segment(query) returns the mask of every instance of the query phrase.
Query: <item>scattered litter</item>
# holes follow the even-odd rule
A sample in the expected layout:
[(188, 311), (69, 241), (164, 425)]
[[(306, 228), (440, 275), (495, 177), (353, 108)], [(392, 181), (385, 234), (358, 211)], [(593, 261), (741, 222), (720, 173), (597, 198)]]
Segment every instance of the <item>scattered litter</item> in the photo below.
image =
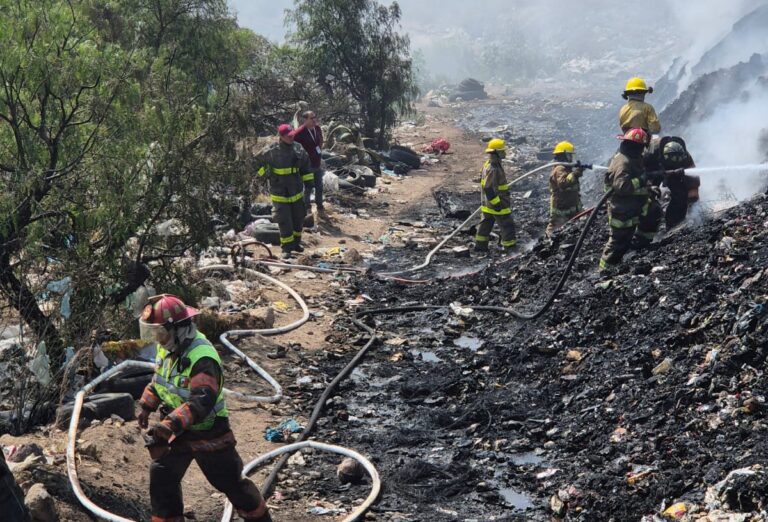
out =
[(462, 307), (460, 303), (454, 302), (449, 305), (450, 310), (456, 315), (462, 317), (469, 317), (473, 314), (474, 310), (469, 307)]
[(265, 430), (265, 440), (272, 442), (283, 442), (289, 440), (291, 434), (300, 433), (303, 428), (298, 422), (293, 419), (288, 419), (280, 423), (276, 428), (268, 427)]

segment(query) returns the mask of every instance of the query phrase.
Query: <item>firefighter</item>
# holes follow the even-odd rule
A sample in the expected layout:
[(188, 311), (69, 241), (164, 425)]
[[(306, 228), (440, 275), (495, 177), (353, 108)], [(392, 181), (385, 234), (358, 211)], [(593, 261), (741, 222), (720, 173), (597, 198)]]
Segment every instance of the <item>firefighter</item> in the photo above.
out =
[(279, 141), (258, 153), (254, 159), (258, 176), (268, 176), (269, 188), (273, 209), (273, 220), (278, 223), (283, 258), (289, 258), (292, 252), (304, 252), (301, 242), (303, 226), (306, 210), (304, 199), (305, 185), (307, 191), (314, 181), (314, 176), (307, 154), (299, 144), (294, 144), (294, 132), (289, 124), (281, 124), (278, 129)]
[(479, 252), (488, 252), (490, 236), (494, 222), (498, 222), (501, 234), (501, 246), (504, 251), (508, 251), (516, 247), (516, 235), (515, 226), (511, 213), (510, 195), (505, 173), (502, 164), (502, 160), (506, 155), (505, 141), (499, 139), (493, 139), (488, 142), (485, 151), (490, 157), (485, 161), (481, 177), (481, 205), (482, 219), (478, 226), (475, 238), (475, 250)]
[(661, 210), (658, 202), (652, 197), (643, 161), (643, 154), (649, 136), (643, 129), (635, 128), (618, 137), (622, 140), (618, 151), (611, 162), (605, 176), (605, 185), (614, 191), (608, 200), (609, 238), (600, 261), (600, 270), (604, 269), (611, 265), (617, 265), (632, 246), (640, 248), (649, 245), (658, 229)]
[(622, 97), (628, 102), (620, 109), (619, 116), (619, 122), (622, 132), (625, 133), (634, 128), (640, 128), (644, 130), (647, 135), (658, 134), (661, 130), (661, 126), (655, 110), (652, 105), (645, 102), (645, 95), (653, 92), (653, 88), (647, 86), (645, 81), (638, 77), (634, 77), (627, 81)]
[[(584, 169), (592, 166), (577, 163), (573, 166), (567, 165), (557, 165), (552, 169), (549, 180), (550, 192), (550, 220), (546, 230), (546, 235), (551, 236), (555, 229), (560, 227), (582, 210), (580, 194), (580, 179), (583, 174)], [(562, 141), (556, 145), (553, 151), (555, 162), (574, 163), (575, 153), (574, 147), (570, 142)]]
[(225, 494), (244, 520), (252, 522), (272, 522), (266, 503), (256, 486), (248, 479), (241, 476), (243, 463), (235, 448), (236, 442), (229, 424), (229, 415), (223, 396), (223, 374), (220, 356), (210, 342), (196, 327), (191, 319), (199, 313), (196, 309), (187, 306), (176, 296), (162, 294), (151, 298), (139, 321), (141, 335), (144, 340), (157, 343), (156, 370), (152, 380), (145, 389), (139, 403), (138, 423), (143, 430), (148, 427), (150, 413), (159, 409), (162, 420), (151, 427), (146, 438), (152, 461), (150, 468), (150, 494), (153, 522), (184, 522), (181, 481), (190, 463), (195, 460), (208, 481), (218, 490)]
[(665, 219), (666, 229), (670, 230), (684, 220), (686, 216), (689, 202), (688, 190), (691, 177), (684, 174), (684, 169), (693, 168), (695, 164), (682, 138), (674, 136), (667, 136), (653, 140), (644, 156), (645, 167), (648, 172), (660, 172), (658, 178), (670, 191), (670, 199), (665, 210)]

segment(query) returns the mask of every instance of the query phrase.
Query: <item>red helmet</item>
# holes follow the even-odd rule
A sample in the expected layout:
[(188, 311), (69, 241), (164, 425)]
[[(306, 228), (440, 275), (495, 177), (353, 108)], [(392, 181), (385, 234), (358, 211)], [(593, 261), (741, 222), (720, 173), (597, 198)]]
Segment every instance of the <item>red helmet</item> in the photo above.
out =
[(199, 314), (199, 310), (185, 305), (183, 301), (174, 295), (166, 294), (162, 294), (148, 298), (150, 303), (145, 307), (139, 320), (141, 338), (151, 342), (154, 340), (155, 333), (162, 329), (167, 329), (180, 322), (193, 317)]
[(649, 141), (649, 136), (646, 131), (641, 128), (633, 128), (628, 130), (625, 134), (617, 136), (617, 139), (624, 141), (631, 141), (636, 143), (646, 145)]

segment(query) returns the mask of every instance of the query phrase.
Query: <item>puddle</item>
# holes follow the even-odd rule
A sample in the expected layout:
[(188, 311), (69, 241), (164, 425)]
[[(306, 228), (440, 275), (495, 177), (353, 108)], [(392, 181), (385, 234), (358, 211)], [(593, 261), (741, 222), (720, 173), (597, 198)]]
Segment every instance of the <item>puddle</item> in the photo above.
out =
[(511, 488), (499, 488), (498, 492), (501, 498), (509, 505), (519, 510), (525, 510), (534, 507), (533, 497), (524, 493)]
[(413, 357), (421, 357), (422, 361), (426, 362), (433, 363), (441, 362), (442, 360), (437, 356), (435, 352), (431, 351), (424, 351), (413, 349), (409, 352), (415, 356)]
[(453, 341), (454, 345), (459, 347), (469, 349), (474, 352), (476, 351), (483, 345), (484, 341), (473, 337), (465, 336), (461, 336)]
[(371, 387), (383, 387), (400, 379), (400, 375), (396, 375), (388, 378), (382, 377), (374, 377), (368, 376), (359, 366), (351, 372), (349, 377), (357, 384), (365, 384)]
[(512, 463), (516, 466), (531, 465), (540, 465), (544, 463), (544, 458), (532, 451), (527, 452), (519, 453), (510, 455), (510, 459)]

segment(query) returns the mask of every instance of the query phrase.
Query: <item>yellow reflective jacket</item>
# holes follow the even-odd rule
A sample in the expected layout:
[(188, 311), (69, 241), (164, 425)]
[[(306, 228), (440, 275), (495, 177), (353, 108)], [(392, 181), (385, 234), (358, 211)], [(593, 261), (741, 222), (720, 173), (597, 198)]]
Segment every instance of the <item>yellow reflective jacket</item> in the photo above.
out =
[(504, 215), (511, 214), (511, 203), (506, 176), (500, 160), (496, 157), (492, 155), (491, 159), (485, 162), (481, 176), (481, 209), (484, 213), (496, 215)]
[(561, 215), (570, 217), (579, 212), (582, 208), (580, 196), (580, 178), (583, 173), (583, 168), (572, 168), (562, 165), (558, 165), (552, 169), (549, 180), (550, 192), (550, 210), (552, 215)]

